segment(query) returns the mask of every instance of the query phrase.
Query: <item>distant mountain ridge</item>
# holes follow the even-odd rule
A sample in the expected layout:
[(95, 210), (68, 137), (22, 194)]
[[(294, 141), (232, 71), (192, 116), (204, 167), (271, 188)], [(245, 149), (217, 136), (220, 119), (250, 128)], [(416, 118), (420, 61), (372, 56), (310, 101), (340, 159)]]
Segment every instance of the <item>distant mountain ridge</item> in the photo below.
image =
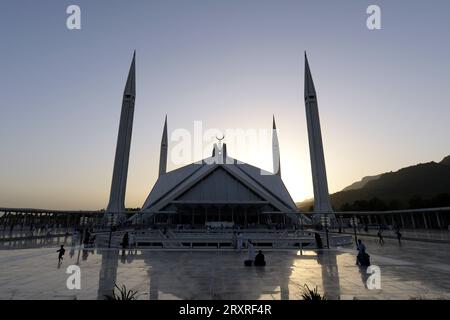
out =
[[(428, 205), (433, 206), (433, 204), (450, 205), (448, 202), (450, 198), (450, 156), (446, 156), (440, 163), (430, 162), (406, 167), (394, 172), (389, 172), (374, 176), (365, 177), (359, 181), (352, 184), (341, 191), (335, 193), (330, 196), (333, 207), (336, 211), (347, 210), (366, 210), (363, 208), (376, 208), (373, 210), (394, 209), (403, 209)], [(298, 204), (301, 210), (308, 211), (313, 204), (310, 199)]]
[(450, 166), (450, 155), (446, 157), (439, 163), (449, 166)]
[(362, 188), (370, 181), (378, 179), (381, 175), (378, 175), (374, 176), (368, 176), (364, 177), (359, 181), (355, 182), (349, 186), (345, 187), (342, 191), (346, 191), (360, 189)]

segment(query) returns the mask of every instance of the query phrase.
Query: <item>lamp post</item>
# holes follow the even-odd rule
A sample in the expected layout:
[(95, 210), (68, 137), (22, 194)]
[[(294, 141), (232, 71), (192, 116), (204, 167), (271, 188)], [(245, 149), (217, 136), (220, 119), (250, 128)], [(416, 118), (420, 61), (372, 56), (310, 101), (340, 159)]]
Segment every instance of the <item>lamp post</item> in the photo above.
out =
[(353, 216), (350, 221), (350, 222), (354, 229), (354, 234), (356, 247), (358, 245), (357, 240), (358, 240), (357, 237), (356, 229), (358, 225), (358, 220), (356, 216)]
[(87, 217), (83, 215), (80, 220), (80, 224), (82, 228), (82, 232), (80, 236), (80, 243), (78, 251), (77, 261), (77, 265), (79, 265), (80, 256), (81, 248), (83, 245), (84, 240), (86, 232), (86, 229)]
[(80, 239), (80, 245), (84, 243), (85, 236), (86, 232), (87, 217), (83, 215), (81, 219), (82, 233)]

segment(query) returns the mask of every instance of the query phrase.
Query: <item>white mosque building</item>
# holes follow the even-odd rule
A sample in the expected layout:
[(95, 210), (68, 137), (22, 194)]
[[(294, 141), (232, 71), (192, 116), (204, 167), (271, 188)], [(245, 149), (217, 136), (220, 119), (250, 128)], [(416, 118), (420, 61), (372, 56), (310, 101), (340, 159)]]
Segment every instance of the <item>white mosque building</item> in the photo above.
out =
[[(170, 225), (188, 224), (193, 225), (238, 225), (242, 226), (255, 225), (273, 225), (300, 224), (300, 216), (296, 206), (285, 186), (281, 178), (279, 167), (275, 174), (267, 174), (261, 169), (230, 157), (227, 153), (226, 144), (219, 143), (214, 145), (211, 157), (169, 172), (165, 171), (167, 160), (167, 122), (165, 122), (161, 150), (159, 177), (147, 198), (140, 212), (136, 218), (141, 217), (146, 223), (166, 223)], [(278, 150), (278, 140), (274, 121), (273, 142), (273, 150)], [(274, 158), (274, 162), (278, 163), (279, 159)], [(273, 153), (275, 157), (280, 153)]]
[[(282, 180), (280, 164), (280, 151), (274, 117), (273, 122), (272, 147), (274, 170), (273, 174), (262, 174), (264, 170), (242, 162), (228, 155), (226, 144), (221, 142), (214, 144), (212, 156), (201, 161), (167, 172), (168, 147), (167, 118), (166, 116), (161, 143), (160, 156), (159, 177), (149, 194), (140, 211), (129, 220), (135, 223), (154, 224), (203, 226), (207, 225), (228, 226), (247, 226), (299, 225), (311, 221), (300, 213)], [(134, 53), (124, 93), (109, 204), (106, 211), (106, 217), (117, 216), (116, 221), (124, 221), (126, 217), (124, 205), (135, 101), (135, 55)], [(307, 59), (305, 54), (305, 101), (310, 149), (316, 213), (321, 214), (332, 214), (328, 191), (316, 95)]]

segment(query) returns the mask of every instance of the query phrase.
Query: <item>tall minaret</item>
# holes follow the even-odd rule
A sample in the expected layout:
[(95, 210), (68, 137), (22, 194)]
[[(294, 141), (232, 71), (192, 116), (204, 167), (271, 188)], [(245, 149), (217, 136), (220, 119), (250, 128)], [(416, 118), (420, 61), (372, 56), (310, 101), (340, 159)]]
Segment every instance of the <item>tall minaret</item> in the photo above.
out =
[(166, 168), (167, 164), (168, 148), (167, 127), (167, 116), (166, 114), (165, 120), (162, 138), (161, 142), (160, 153), (159, 173), (159, 177), (163, 175), (167, 172)]
[(122, 107), (115, 156), (113, 173), (109, 203), (107, 209), (107, 214), (116, 214), (119, 219), (125, 216), (125, 198), (130, 148), (131, 142), (135, 101), (136, 82), (135, 81), (135, 52), (134, 52), (132, 61), (123, 95)]
[(304, 93), (306, 112), (307, 123), (310, 153), (312, 174), (314, 193), (314, 212), (319, 213), (332, 213), (332, 209), (329, 196), (324, 155), (322, 140), (318, 108), (316, 93), (309, 66), (308, 60), (305, 51), (305, 72)]
[(280, 153), (279, 143), (278, 139), (276, 125), (275, 121), (275, 117), (273, 115), (273, 122), (272, 143), (273, 163), (273, 173), (276, 175), (281, 176), (281, 172)]

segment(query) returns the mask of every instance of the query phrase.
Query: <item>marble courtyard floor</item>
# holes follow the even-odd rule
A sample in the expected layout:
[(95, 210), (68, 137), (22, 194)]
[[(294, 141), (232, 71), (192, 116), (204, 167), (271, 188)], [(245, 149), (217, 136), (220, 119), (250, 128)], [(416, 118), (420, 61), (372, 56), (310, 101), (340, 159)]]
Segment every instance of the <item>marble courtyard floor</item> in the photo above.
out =
[[(61, 266), (57, 266), (56, 241), (52, 241), (44, 247), (12, 248), (5, 244), (0, 247), (0, 299), (102, 299), (116, 283), (139, 292), (139, 299), (301, 299), (302, 287), (305, 283), (311, 288), (318, 287), (319, 292), (324, 293), (331, 299), (450, 299), (450, 244), (404, 241), (401, 247), (393, 240), (386, 240), (385, 246), (380, 246), (374, 238), (363, 238), (373, 265), (378, 265), (381, 270), (381, 289), (369, 290), (365, 285), (368, 275), (355, 264), (356, 254), (352, 247), (319, 251), (304, 251), (302, 255), (297, 250), (265, 251), (267, 267), (259, 268), (242, 266), (247, 252), (217, 251), (168, 251), (148, 250), (126, 251), (123, 256), (121, 251), (104, 249), (83, 250), (67, 245), (65, 259)], [(66, 286), (66, 267), (78, 263), (81, 269), (81, 290), (69, 290)]]

